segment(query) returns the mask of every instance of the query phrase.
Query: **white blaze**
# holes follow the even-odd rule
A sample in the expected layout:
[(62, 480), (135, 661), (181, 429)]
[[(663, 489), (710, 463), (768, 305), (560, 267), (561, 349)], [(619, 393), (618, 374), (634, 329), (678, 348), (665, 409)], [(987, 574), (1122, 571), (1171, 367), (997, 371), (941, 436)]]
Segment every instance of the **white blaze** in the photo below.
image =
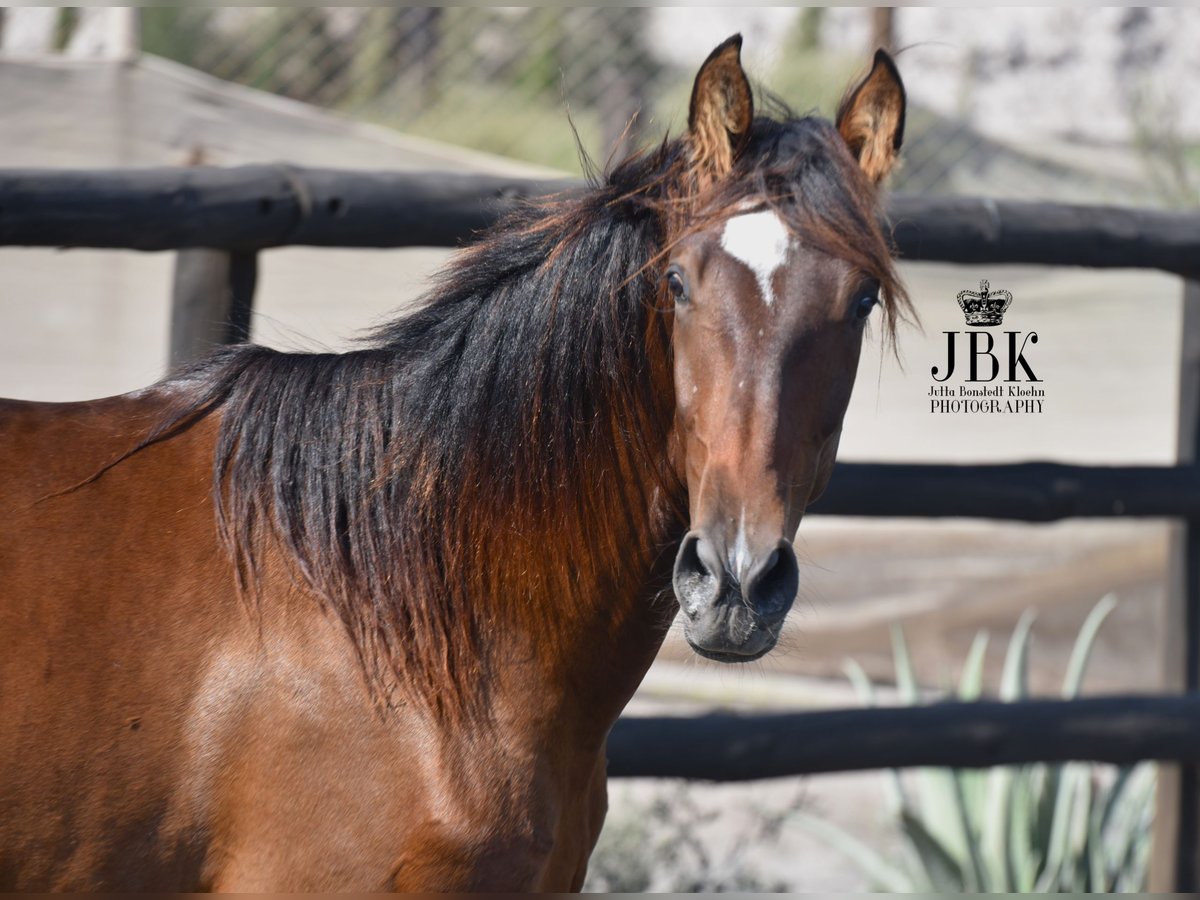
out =
[(742, 508), (738, 531), (735, 542), (733, 563), (735, 568), (735, 575), (740, 579), (744, 574), (749, 554), (746, 536), (745, 521), (745, 507)]
[(790, 246), (790, 237), (787, 227), (775, 211), (770, 209), (731, 217), (726, 223), (721, 241), (722, 248), (730, 255), (745, 265), (755, 274), (763, 300), (768, 305), (773, 304), (775, 298), (772, 282), (775, 271), (785, 262)]

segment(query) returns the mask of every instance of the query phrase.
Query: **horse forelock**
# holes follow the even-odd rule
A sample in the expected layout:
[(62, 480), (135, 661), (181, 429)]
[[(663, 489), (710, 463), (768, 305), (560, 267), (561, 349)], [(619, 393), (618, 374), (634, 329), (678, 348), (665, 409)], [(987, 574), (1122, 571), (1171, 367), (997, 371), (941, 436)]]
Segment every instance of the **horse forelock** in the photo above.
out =
[(751, 204), (765, 204), (776, 211), (795, 237), (824, 252), (847, 261), (880, 283), (885, 317), (885, 336), (891, 341), (898, 323), (911, 314), (911, 303), (896, 270), (890, 243), (879, 224), (879, 188), (866, 176), (831, 122), (817, 116), (797, 116), (772, 97), (767, 104), (776, 114), (756, 117), (729, 172), (719, 179), (707, 180), (695, 173), (696, 160), (690, 160), (669, 204), (671, 242), (716, 224)]

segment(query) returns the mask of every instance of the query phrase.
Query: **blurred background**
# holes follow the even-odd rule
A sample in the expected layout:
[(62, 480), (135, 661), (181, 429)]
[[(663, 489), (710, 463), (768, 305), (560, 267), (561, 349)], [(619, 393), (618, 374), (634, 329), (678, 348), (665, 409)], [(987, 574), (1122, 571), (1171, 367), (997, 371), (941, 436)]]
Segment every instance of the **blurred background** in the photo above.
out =
[[(799, 111), (832, 109), (871, 44), (902, 48), (912, 100), (905, 167), (893, 186), (902, 191), (979, 192), (1007, 196), (1106, 199), (1170, 205), (1195, 204), (1199, 195), (1182, 135), (1200, 130), (1197, 112), (1186, 105), (1195, 63), (1178, 28), (1191, 24), (1185, 11), (1114, 10), (1096, 15), (1073, 11), (958, 12), (943, 10), (788, 9), (584, 8), (560, 10), (509, 7), (500, 9), (430, 8), (146, 9), (143, 16), (143, 49), (215, 76), (404, 131), (567, 171), (578, 170), (576, 141), (563, 110), (567, 110), (587, 150), (603, 161), (681, 125), (696, 61), (732, 30), (746, 33), (746, 57), (760, 83)], [(1101, 43), (1112, 44), (1113, 59), (1079, 51)]]
[[(180, 8), (6, 8), (0, 11), (0, 166), (104, 167), (272, 162), (363, 169), (430, 169), (536, 175), (582, 172), (578, 144), (600, 163), (684, 126), (692, 76), (712, 46), (737, 30), (745, 35), (744, 62), (755, 84), (798, 110), (828, 114), (878, 45), (893, 48), (910, 96), (903, 165), (891, 184), (896, 191), (1188, 209), (1200, 207), (1200, 9), (662, 8)], [(849, 705), (859, 701), (843, 670), (850, 659), (894, 702), (896, 625), (902, 628), (918, 682), (936, 693), (977, 668), (982, 691), (1000, 691), (1012, 631), (1026, 611), (1037, 610), (1025, 645), (1028, 691), (1058, 693), (1073, 644), (1089, 612), (1107, 594), (1118, 602), (1096, 635), (1083, 691), (1154, 690), (1161, 685), (1171, 527), (1165, 522), (1077, 521), (1035, 527), (989, 522), (811, 518), (799, 531), (805, 582), (784, 648), (750, 668), (734, 670), (700, 662), (672, 636), (633, 711)], [(1179, 279), (1152, 272), (901, 264), (922, 324), (902, 331), (896, 356), (874, 339), (863, 359), (840, 458), (860, 461), (1170, 463), (1176, 459), (1181, 289)], [(914, 852), (890, 805), (885, 772), (745, 787), (614, 783), (613, 810), (591, 884), (611, 889), (766, 888), (855, 891), (880, 884), (881, 873), (827, 834), (797, 824), (809, 814), (857, 835), (894, 861)], [(0, 248), (0, 394), (31, 399), (80, 399), (127, 391), (161, 378), (165, 364), (171, 255)], [(282, 348), (344, 348), (361, 331), (414, 303), (446, 251), (365, 251), (288, 248), (261, 254), (253, 339)], [(1041, 336), (1034, 362), (1047, 393), (1042, 415), (964, 418), (929, 413), (926, 371), (940, 359), (944, 331), (963, 327), (954, 296), (985, 278), (1014, 294), (1013, 325)], [(967, 663), (981, 631), (993, 640)]]

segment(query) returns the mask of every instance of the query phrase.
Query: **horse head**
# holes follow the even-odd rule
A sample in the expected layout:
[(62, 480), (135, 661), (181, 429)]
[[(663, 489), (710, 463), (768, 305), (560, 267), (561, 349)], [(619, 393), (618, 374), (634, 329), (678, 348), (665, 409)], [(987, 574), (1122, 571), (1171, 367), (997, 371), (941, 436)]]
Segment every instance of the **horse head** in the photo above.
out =
[(893, 61), (880, 50), (868, 75), (845, 97), (834, 124), (816, 117), (756, 118), (751, 90), (740, 62), (740, 37), (735, 36), (714, 50), (695, 78), (686, 137), (693, 202), (671, 230), (664, 277), (665, 300), (672, 309), (676, 466), (687, 488), (690, 523), (674, 564), (673, 584), (683, 615), (686, 639), (698, 654), (721, 661), (750, 661), (773, 649), (802, 578), (791, 540), (808, 505), (820, 495), (830, 476), (868, 320), (880, 304), (890, 331), (898, 305), (905, 302), (877, 218), (878, 186), (893, 167), (903, 136), (905, 93)]

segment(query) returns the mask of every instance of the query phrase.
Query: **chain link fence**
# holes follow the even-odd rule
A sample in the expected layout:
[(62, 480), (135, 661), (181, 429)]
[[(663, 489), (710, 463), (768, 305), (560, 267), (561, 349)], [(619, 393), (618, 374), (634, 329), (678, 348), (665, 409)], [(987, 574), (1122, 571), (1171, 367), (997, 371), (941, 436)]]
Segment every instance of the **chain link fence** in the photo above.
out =
[[(648, 42), (651, 11), (645, 8), (208, 8), (147, 8), (142, 15), (143, 48), (222, 78), (342, 112), (408, 132), (571, 171), (579, 171), (578, 145), (603, 162), (684, 123), (693, 69), (663, 61)], [(831, 114), (840, 92), (862, 63), (862, 55), (820, 49), (819, 13), (800, 14), (769, 70), (754, 73), (798, 110), (816, 108)], [(955, 170), (984, 143), (962, 123), (919, 115), (909, 132), (910, 150), (900, 187), (924, 191), (953, 190)]]
[(143, 44), (145, 51), (170, 57), (215, 76), (332, 109), (409, 132), (568, 170), (579, 169), (573, 125), (585, 147), (623, 152), (647, 137), (658, 99), (677, 100), (684, 75), (659, 62), (644, 42), (646, 9), (452, 8), (308, 8), (157, 8), (143, 11)]
[[(407, 132), (572, 172), (580, 172), (579, 145), (601, 163), (683, 125), (696, 58), (681, 66), (663, 54), (664, 29), (651, 8), (272, 7), (143, 7), (139, 22), (141, 48), (216, 76)], [(903, 165), (894, 182), (895, 189), (923, 193), (965, 193), (1017, 198), (1155, 205), (1200, 204), (1200, 185), (1188, 146), (1152, 128), (1140, 130), (1121, 173), (1080, 165), (1078, 159), (1031, 152), (981, 134), (966, 121), (911, 103)], [(831, 42), (829, 11), (811, 7), (795, 11), (766, 64), (751, 71), (795, 108), (831, 114), (841, 91), (866, 60), (865, 45), (849, 51), (845, 40)], [(91, 9), (66, 8), (46, 27), (56, 45), (69, 49), (97, 14)], [(840, 12), (842, 31), (848, 19), (867, 28), (873, 12), (865, 9)]]

